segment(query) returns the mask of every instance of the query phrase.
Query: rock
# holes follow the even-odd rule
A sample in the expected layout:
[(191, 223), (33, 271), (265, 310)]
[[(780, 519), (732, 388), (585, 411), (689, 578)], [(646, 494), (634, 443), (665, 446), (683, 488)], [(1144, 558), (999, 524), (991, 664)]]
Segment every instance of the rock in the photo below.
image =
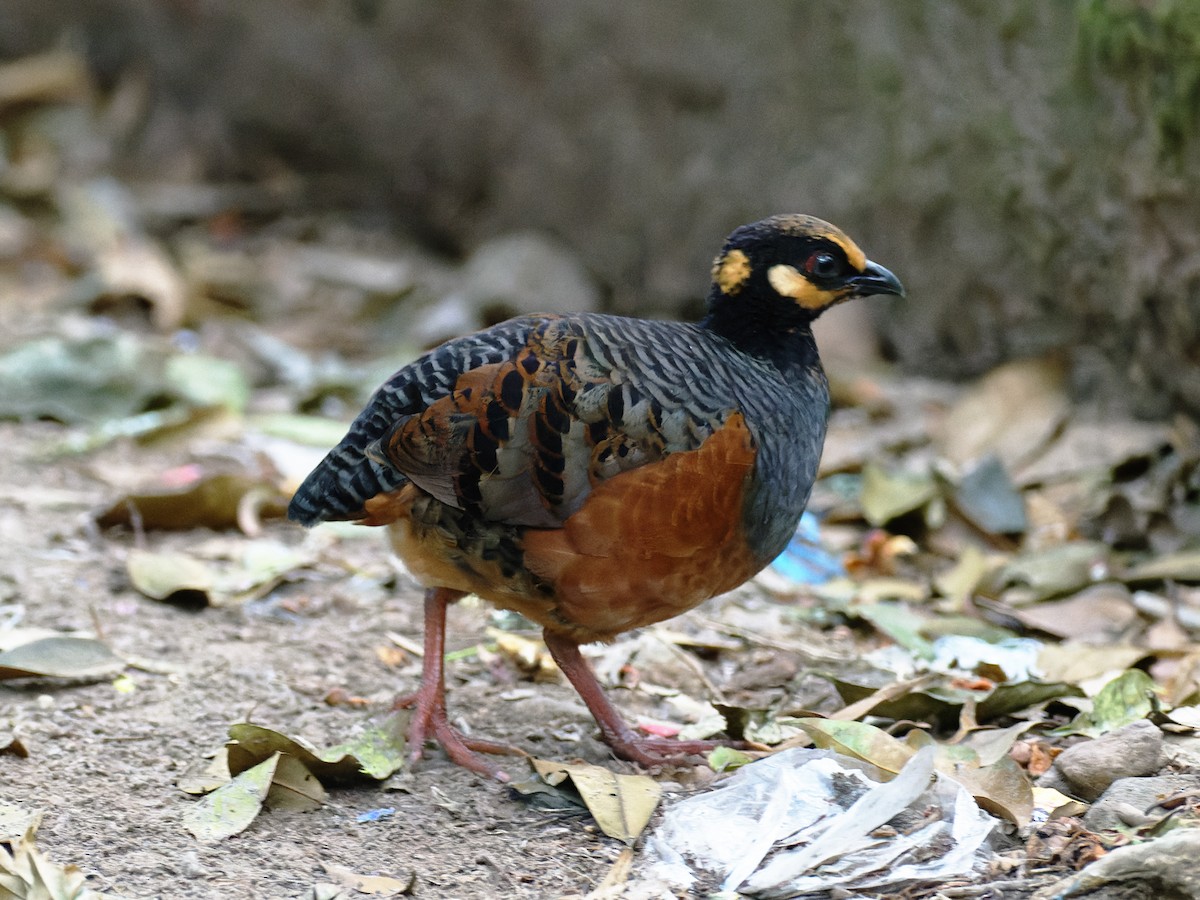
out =
[(1034, 895), (1035, 900), (1066, 900), (1073, 897), (1144, 897), (1185, 899), (1200, 897), (1200, 868), (1195, 864), (1200, 855), (1200, 828), (1181, 828), (1147, 842), (1119, 847), (1079, 872), (1041, 890)]
[(600, 292), (577, 257), (565, 246), (541, 233), (528, 231), (510, 233), (484, 242), (471, 254), (464, 267), (462, 293), (475, 307), (487, 312), (490, 307), (496, 309), (492, 319), (533, 312), (584, 312), (597, 310), (600, 300)]
[(1066, 782), (1074, 795), (1090, 802), (1101, 796), (1116, 779), (1156, 774), (1163, 763), (1163, 736), (1161, 731), (1149, 721), (1141, 720), (1091, 741), (1075, 745), (1064, 752), (1055, 760), (1054, 767)]
[(1200, 775), (1200, 736), (1193, 734), (1168, 734), (1165, 738), (1164, 750), (1166, 761), (1174, 770), (1182, 772)]
[(1200, 790), (1200, 775), (1183, 775), (1173, 774), (1153, 777), (1130, 777), (1117, 779), (1083, 817), (1084, 824), (1093, 831), (1114, 830), (1124, 825), (1148, 824), (1139, 818), (1159, 819), (1166, 811), (1150, 809), (1159, 801), (1179, 791), (1188, 790)]

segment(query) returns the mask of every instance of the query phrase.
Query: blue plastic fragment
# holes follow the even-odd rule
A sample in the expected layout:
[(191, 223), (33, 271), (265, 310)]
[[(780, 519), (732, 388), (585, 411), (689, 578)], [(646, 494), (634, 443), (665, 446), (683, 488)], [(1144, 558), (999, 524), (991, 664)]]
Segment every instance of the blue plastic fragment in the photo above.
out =
[(356, 818), (356, 822), (360, 823), (373, 822), (394, 814), (395, 808), (377, 808), (372, 810), (362, 813)]
[(836, 577), (846, 575), (840, 557), (824, 549), (820, 543), (820, 521), (818, 516), (810, 511), (805, 511), (792, 539), (786, 548), (771, 564), (773, 571), (798, 584), (822, 584)]

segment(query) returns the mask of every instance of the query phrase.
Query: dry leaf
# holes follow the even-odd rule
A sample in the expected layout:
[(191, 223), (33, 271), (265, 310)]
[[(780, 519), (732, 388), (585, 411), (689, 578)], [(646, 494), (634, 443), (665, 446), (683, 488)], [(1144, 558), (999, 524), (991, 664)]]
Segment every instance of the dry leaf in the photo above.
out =
[(569, 777), (598, 825), (606, 835), (631, 845), (646, 827), (661, 797), (662, 787), (649, 776), (616, 774), (603, 767), (580, 763), (574, 764), (561, 763), (533, 758), (531, 762), (536, 772), (549, 784), (556, 785)]
[[(84, 874), (74, 865), (59, 866), (49, 860), (37, 850), (34, 840), (36, 825), (30, 825), (20, 839), (14, 842), (0, 843), (0, 899), (5, 900), (100, 900), (105, 896), (87, 887)], [(11, 843), (11, 849), (4, 844)]]
[(197, 477), (180, 488), (167, 488), (126, 496), (95, 515), (96, 523), (105, 529), (119, 524), (130, 525), (135, 511), (142, 526), (151, 529), (185, 529), (197, 527), (220, 529), (236, 527), (239, 523), (239, 508), (246, 496), (265, 497), (255, 510), (260, 518), (280, 518), (285, 514), (287, 501), (275, 486), (262, 478), (234, 473), (216, 473)]
[(323, 870), (341, 885), (362, 894), (387, 897), (411, 894), (417, 881), (415, 872), (406, 879), (399, 879), (388, 876), (368, 875), (359, 875), (346, 867), (330, 863), (321, 863)]
[(275, 770), (265, 803), (271, 810), (309, 811), (320, 807), (328, 797), (327, 793), (316, 777), (296, 758), (286, 754), (281, 756)]
[(134, 548), (128, 552), (126, 565), (130, 580), (135, 589), (152, 600), (171, 601), (190, 608), (202, 607), (208, 603), (217, 577), (209, 565), (185, 553), (172, 551), (156, 552)]
[(1016, 471), (1021, 464), (1034, 457), (1044, 448), (1066, 417), (1069, 407), (1061, 366), (1048, 360), (1022, 360), (1003, 365), (990, 372), (964, 393), (943, 421), (937, 437), (937, 445), (943, 457), (964, 468), (989, 454), (996, 454), (1008, 471)]
[(897, 774), (914, 754), (914, 749), (881, 729), (861, 722), (814, 718), (794, 719), (795, 724), (806, 732), (817, 747), (836, 751), (871, 764), (884, 773)]
[(228, 744), (230, 771), (237, 773), (280, 752), (300, 760), (308, 770), (324, 783), (350, 782), (365, 777), (381, 781), (404, 766), (404, 737), (410, 713), (398, 710), (368, 728), (354, 740), (322, 751), (303, 740), (288, 737), (270, 729), (248, 723), (238, 723), (229, 727), (230, 740)]
[(107, 646), (95, 639), (65, 636), (38, 639), (0, 653), (0, 679), (31, 677), (80, 678), (99, 678), (114, 674), (125, 668), (125, 662), (114, 654)]

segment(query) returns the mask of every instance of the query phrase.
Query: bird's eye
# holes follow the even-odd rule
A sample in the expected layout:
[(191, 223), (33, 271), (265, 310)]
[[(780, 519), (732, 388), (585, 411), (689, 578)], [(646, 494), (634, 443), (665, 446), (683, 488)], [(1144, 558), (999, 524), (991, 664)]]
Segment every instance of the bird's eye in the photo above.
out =
[(838, 261), (832, 253), (822, 251), (811, 254), (806, 261), (805, 268), (807, 273), (818, 278), (830, 278), (836, 275), (839, 270)]

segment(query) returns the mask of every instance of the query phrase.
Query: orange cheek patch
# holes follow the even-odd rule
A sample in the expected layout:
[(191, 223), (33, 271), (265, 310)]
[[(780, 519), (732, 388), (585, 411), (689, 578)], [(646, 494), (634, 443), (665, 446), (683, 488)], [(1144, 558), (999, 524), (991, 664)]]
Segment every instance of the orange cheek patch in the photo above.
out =
[(769, 269), (767, 275), (769, 284), (781, 295), (795, 300), (798, 305), (809, 310), (819, 310), (836, 303), (843, 298), (845, 292), (834, 292), (822, 290), (806, 278), (794, 267), (784, 264), (778, 264)]
[(743, 251), (735, 249), (717, 259), (713, 267), (713, 279), (723, 293), (730, 295), (738, 293), (749, 279), (751, 274), (751, 266), (749, 258)]

